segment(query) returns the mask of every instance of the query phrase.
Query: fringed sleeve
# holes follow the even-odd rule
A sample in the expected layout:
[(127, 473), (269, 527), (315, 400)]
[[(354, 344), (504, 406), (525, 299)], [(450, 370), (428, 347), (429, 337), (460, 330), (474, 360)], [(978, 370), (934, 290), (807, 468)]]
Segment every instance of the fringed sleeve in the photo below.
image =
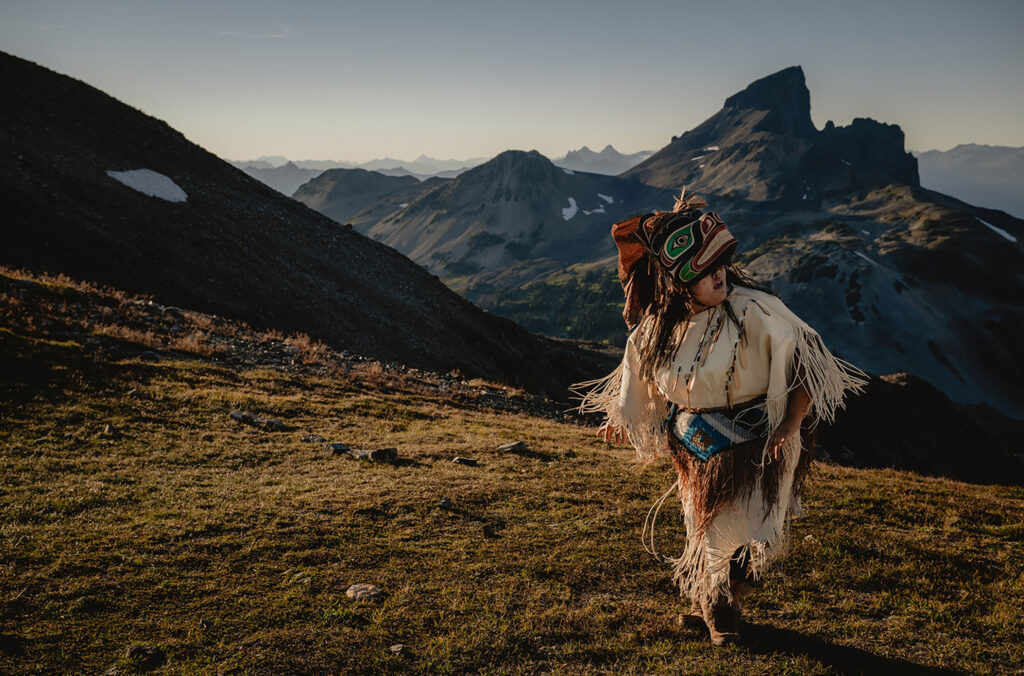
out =
[[(845, 394), (861, 392), (867, 381), (866, 374), (855, 366), (833, 356), (825, 346), (818, 333), (788, 309), (781, 300), (766, 294), (759, 294), (753, 302), (758, 310), (750, 312), (748, 317), (764, 325), (754, 331), (770, 343), (771, 356), (766, 408), (771, 430), (775, 429), (786, 417), (790, 392), (802, 385), (810, 397), (812, 425), (820, 421), (833, 422), (837, 411), (845, 407)], [(795, 451), (799, 446), (799, 439), (791, 439), (791, 444)]]
[(654, 385), (642, 381), (639, 377), (639, 366), (635, 342), (638, 331), (634, 331), (627, 343), (622, 362), (616, 370), (602, 378), (573, 385), (572, 390), (583, 397), (579, 407), (580, 413), (601, 413), (606, 416), (605, 423), (623, 429), (634, 447), (639, 460), (647, 462), (667, 453), (666, 437), (661, 425), (667, 414), (664, 398)]

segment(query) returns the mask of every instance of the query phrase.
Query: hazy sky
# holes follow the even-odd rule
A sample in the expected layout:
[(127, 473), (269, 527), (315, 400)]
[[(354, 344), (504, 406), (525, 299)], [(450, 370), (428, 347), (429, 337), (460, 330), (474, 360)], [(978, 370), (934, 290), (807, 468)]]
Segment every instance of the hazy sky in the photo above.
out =
[(719, 110), (725, 98), (757, 79), (791, 65), (802, 65), (811, 92), (812, 118), (819, 128), (830, 119), (841, 125), (863, 116), (902, 126), (909, 150), (946, 149), (963, 142), (1024, 147), (1024, 1), (861, 0), (676, 2), (377, 0), (373, 2), (124, 0), (0, 0), (0, 49), (80, 79), (168, 123), (214, 153), (235, 160), (273, 153), (296, 159), (366, 160), (386, 156), (410, 159), (422, 153), (439, 158), (489, 156), (509, 148), (536, 149), (553, 158), (586, 144), (597, 151), (609, 142), (622, 152), (659, 148)]

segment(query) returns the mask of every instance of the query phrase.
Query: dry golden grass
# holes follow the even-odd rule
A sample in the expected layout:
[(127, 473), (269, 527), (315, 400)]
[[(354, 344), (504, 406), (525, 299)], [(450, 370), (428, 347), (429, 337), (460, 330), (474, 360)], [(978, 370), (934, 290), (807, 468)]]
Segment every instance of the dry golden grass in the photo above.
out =
[[(744, 644), (716, 650), (699, 631), (676, 627), (675, 616), (684, 608), (672, 587), (668, 568), (645, 555), (637, 536), (648, 505), (671, 481), (665, 466), (637, 467), (626, 450), (600, 444), (587, 429), (523, 415), (499, 414), (455, 404), (435, 392), (370, 377), (371, 365), (340, 378), (319, 378), (266, 369), (238, 371), (193, 361), (100, 361), (74, 342), (51, 341), (0, 330), (0, 478), (0, 673), (99, 672), (115, 664), (129, 668), (124, 649), (133, 644), (156, 645), (166, 653), (165, 673), (874, 673), (1011, 672), (1024, 663), (1019, 631), (1024, 590), (1024, 490), (971, 485), (895, 472), (823, 467), (808, 488), (808, 518), (794, 524), (791, 551), (749, 606)], [(327, 454), (307, 433), (359, 447), (396, 447), (403, 460), (398, 466), (370, 464)], [(227, 414), (238, 409), (272, 416), (294, 429), (275, 433), (237, 424)], [(678, 552), (683, 534), (678, 516), (667, 508), (659, 523), (659, 549)], [(377, 584), (387, 595), (378, 602), (351, 602), (343, 592), (357, 581)], [(527, 454), (499, 453), (497, 446), (518, 439), (530, 444)], [(476, 468), (450, 462), (455, 455), (476, 458)], [(400, 642), (407, 650), (396, 656), (388, 648)]]

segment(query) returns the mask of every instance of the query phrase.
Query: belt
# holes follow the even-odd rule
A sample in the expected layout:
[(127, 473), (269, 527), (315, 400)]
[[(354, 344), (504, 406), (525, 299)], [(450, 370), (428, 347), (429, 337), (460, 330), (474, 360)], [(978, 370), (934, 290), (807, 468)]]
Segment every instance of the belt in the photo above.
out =
[(686, 408), (673, 403), (663, 424), (663, 430), (672, 436), (685, 451), (705, 461), (736, 446), (767, 437), (769, 424), (764, 407), (765, 395), (731, 407), (704, 408), (700, 409)]

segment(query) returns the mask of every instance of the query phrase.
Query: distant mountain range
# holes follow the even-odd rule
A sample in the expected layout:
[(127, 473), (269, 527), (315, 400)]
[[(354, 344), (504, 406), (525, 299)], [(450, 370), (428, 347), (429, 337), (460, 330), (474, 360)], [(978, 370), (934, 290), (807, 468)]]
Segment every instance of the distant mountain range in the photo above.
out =
[(569, 151), (564, 157), (552, 160), (555, 165), (572, 170), (611, 175), (618, 175), (651, 156), (652, 151), (642, 151), (631, 154), (622, 154), (609, 144), (601, 152), (596, 153), (585, 146), (578, 150)]
[(567, 384), (609, 368), (615, 359), (567, 343), (531, 335), (514, 323), (476, 308), (405, 257), (276, 192), (185, 139), (179, 132), (83, 83), (0, 52), (0, 189), (4, 212), (0, 264), (40, 272), (45, 271), (153, 297), (158, 303), (204, 311), (287, 332), (302, 332), (337, 349), (415, 367), (513, 383), (561, 397)]
[(290, 196), (302, 185), (322, 173), (321, 169), (302, 168), (291, 162), (288, 162), (280, 166), (246, 166), (240, 168), (246, 173), (283, 194)]
[(974, 206), (920, 187), (916, 158), (906, 152), (900, 127), (860, 118), (848, 126), (815, 128), (810, 117), (810, 97), (801, 68), (793, 67), (759, 80), (726, 100), (723, 109), (618, 177), (561, 169), (536, 152), (508, 151), (452, 180), (376, 211), (362, 203), (358, 229), (410, 256), (475, 302), (548, 334), (622, 341), (625, 336), (615, 306), (621, 299), (614, 271), (614, 249), (608, 233), (611, 223), (628, 215), (672, 207), (671, 195), (685, 185), (706, 197), (740, 239), (740, 256), (761, 281), (770, 285), (844, 357), (876, 373), (909, 372), (931, 382), (958, 402), (987, 404), (1024, 418), (1024, 365), (1015, 358), (1017, 341), (1024, 332), (1024, 222), (997, 210)]
[[(406, 161), (390, 158), (375, 159), (361, 164), (328, 160), (307, 160), (291, 161), (282, 156), (261, 156), (255, 160), (230, 162), (235, 166), (282, 193), (291, 196), (301, 185), (318, 176), (324, 171), (334, 169), (360, 169), (377, 172), (389, 176), (410, 176), (423, 180), (433, 177), (442, 178), (453, 178), (466, 171), (485, 162), (487, 158), (472, 158), (465, 160), (442, 160), (421, 155), (413, 161)], [(554, 161), (556, 165), (573, 170), (612, 175), (618, 174), (648, 157), (652, 152), (644, 151), (624, 156), (608, 144), (600, 153), (595, 153), (585, 146), (579, 150), (569, 151), (567, 155)]]
[(1018, 218), (1024, 218), (1024, 147), (1013, 147), (966, 144), (959, 145), (948, 151), (931, 150), (917, 154), (922, 185), (973, 204), (982, 204), (992, 208), (1004, 210)]
[(411, 176), (421, 180), (433, 177), (451, 178), (483, 162), (487, 158), (473, 158), (466, 160), (440, 160), (422, 155), (411, 162), (390, 158), (382, 158), (363, 163), (356, 163), (328, 160), (307, 160), (291, 161), (282, 156), (262, 156), (254, 160), (229, 162), (235, 166), (281, 193), (290, 196), (302, 185), (327, 170), (336, 169), (362, 169), (392, 176)]

